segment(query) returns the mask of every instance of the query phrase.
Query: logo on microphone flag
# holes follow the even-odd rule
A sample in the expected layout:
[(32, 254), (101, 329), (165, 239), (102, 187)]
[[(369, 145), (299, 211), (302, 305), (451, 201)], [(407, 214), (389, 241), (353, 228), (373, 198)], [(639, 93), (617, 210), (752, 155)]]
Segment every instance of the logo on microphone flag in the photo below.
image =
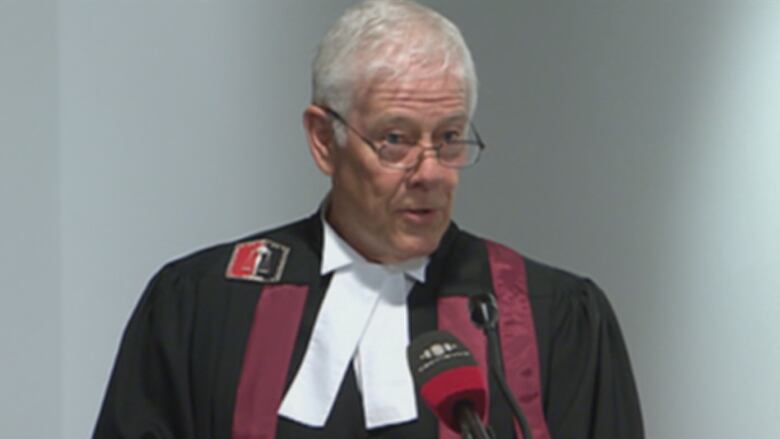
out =
[(289, 247), (267, 239), (238, 243), (234, 248), (226, 273), (226, 277), (232, 279), (245, 280), (265, 283), (272, 282), (279, 282), (290, 251)]
[(458, 345), (454, 343), (446, 342), (441, 343), (435, 343), (428, 348), (423, 351), (420, 355), (420, 360), (428, 360), (445, 355), (458, 349)]

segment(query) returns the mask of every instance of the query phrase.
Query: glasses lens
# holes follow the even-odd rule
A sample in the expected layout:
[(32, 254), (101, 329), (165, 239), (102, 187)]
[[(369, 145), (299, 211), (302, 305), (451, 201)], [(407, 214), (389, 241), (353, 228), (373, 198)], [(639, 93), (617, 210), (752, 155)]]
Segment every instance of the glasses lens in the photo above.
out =
[[(479, 143), (475, 141), (459, 141), (444, 144), (437, 149), (438, 160), (442, 165), (453, 168), (463, 168), (474, 164), (477, 160), (481, 149)], [(409, 169), (416, 166), (424, 149), (417, 146), (398, 144), (384, 143), (377, 151), (381, 163), (394, 168)]]
[(419, 153), (414, 146), (401, 143), (396, 144), (392, 143), (383, 143), (377, 152), (381, 161), (387, 164), (397, 167), (413, 166), (417, 155)]
[(444, 165), (449, 167), (460, 168), (469, 166), (475, 163), (478, 157), (480, 150), (478, 143), (475, 141), (461, 141), (444, 144), (439, 151), (439, 161)]

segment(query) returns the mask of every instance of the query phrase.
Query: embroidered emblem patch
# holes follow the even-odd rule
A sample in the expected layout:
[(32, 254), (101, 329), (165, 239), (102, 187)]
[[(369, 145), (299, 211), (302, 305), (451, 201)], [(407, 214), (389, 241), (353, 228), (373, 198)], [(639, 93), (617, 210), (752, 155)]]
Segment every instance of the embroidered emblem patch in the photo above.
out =
[(240, 243), (236, 245), (226, 272), (226, 277), (232, 279), (247, 280), (259, 282), (276, 282), (280, 279), (289, 254), (290, 248), (270, 240), (263, 239), (249, 242)]

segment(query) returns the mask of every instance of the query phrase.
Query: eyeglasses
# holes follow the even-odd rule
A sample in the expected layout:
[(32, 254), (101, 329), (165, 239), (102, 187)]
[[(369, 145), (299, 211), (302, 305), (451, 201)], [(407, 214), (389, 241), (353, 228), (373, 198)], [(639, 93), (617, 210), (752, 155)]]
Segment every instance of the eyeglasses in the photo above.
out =
[(474, 165), (478, 160), (481, 153), (485, 146), (474, 125), (470, 123), (470, 129), (474, 134), (475, 140), (466, 140), (461, 138), (459, 133), (455, 132), (446, 134), (440, 143), (430, 146), (422, 146), (418, 142), (407, 139), (401, 134), (389, 133), (380, 141), (373, 141), (354, 128), (338, 113), (328, 107), (322, 107), (327, 113), (354, 133), (377, 154), (381, 164), (394, 169), (407, 170), (417, 167), (421, 160), (426, 150), (432, 150), (440, 164), (446, 167), (459, 169)]

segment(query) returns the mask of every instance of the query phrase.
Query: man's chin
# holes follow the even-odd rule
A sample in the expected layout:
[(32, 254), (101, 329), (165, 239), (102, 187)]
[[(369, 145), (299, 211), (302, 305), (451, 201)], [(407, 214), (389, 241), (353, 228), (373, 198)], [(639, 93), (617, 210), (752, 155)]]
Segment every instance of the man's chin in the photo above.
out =
[(398, 262), (421, 257), (426, 257), (435, 252), (439, 245), (443, 233), (430, 233), (423, 236), (405, 236), (396, 243), (397, 254), (396, 258)]

